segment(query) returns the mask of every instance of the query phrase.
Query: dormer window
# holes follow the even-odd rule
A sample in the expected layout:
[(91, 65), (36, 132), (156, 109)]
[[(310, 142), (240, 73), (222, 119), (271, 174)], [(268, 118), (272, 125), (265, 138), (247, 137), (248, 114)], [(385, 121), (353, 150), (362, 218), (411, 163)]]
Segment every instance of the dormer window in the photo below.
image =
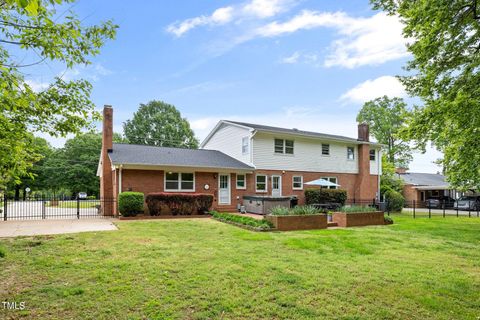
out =
[(279, 139), (274, 139), (274, 152), (280, 154), (294, 154), (294, 142), (293, 140)]

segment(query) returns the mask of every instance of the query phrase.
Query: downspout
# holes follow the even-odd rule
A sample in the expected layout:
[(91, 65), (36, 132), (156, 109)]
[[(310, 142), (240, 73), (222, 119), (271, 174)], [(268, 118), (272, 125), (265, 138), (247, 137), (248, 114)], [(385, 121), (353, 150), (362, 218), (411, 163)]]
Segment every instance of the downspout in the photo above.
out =
[(118, 194), (122, 193), (122, 171), (123, 165), (120, 165), (119, 168), (119, 181)]

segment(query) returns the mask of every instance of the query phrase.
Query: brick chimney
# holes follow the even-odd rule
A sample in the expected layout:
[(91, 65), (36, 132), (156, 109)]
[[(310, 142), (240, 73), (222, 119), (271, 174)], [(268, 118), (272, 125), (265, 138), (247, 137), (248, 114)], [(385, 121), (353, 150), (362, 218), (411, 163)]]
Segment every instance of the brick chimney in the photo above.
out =
[(368, 124), (364, 123), (360, 123), (358, 126), (358, 138), (357, 140), (361, 142), (358, 146), (358, 172), (355, 183), (355, 189), (354, 198), (358, 200), (368, 200), (372, 199), (376, 197), (377, 185), (377, 179), (370, 174), (370, 158), (369, 154), (370, 150), (369, 137), (369, 128)]
[(369, 125), (365, 123), (361, 123), (359, 124), (358, 125), (358, 140), (361, 141), (369, 142)]
[(105, 104), (103, 112), (103, 122), (102, 141), (101, 160), (102, 164), (100, 182), (100, 195), (102, 203), (102, 209), (103, 215), (114, 216), (116, 206), (114, 199), (115, 198), (114, 173), (112, 169), (112, 164), (108, 155), (108, 153), (112, 152), (113, 144), (113, 108)]

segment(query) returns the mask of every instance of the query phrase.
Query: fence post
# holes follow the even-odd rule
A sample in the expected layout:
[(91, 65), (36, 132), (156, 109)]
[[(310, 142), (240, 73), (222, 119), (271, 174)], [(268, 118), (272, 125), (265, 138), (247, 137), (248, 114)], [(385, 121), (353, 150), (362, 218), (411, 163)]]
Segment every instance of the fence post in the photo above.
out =
[(470, 199), (468, 203), (469, 217), (471, 217), (471, 203)]
[(77, 195), (77, 219), (80, 219), (80, 200)]
[(46, 219), (46, 203), (45, 198), (46, 197), (42, 196), (42, 219)]
[(5, 192), (4, 197), (4, 221), (7, 221), (7, 195)]
[(445, 202), (445, 198), (443, 201), (443, 218), (445, 218), (445, 209), (446, 206)]
[(456, 209), (456, 216), (459, 217), (459, 211), (458, 202), (458, 198), (456, 201), (457, 204)]
[(428, 202), (429, 212), (429, 220), (431, 217), (431, 204), (432, 203)]
[(416, 201), (414, 199), (413, 202), (413, 217), (415, 220), (415, 211), (416, 207), (415, 209), (416, 205)]

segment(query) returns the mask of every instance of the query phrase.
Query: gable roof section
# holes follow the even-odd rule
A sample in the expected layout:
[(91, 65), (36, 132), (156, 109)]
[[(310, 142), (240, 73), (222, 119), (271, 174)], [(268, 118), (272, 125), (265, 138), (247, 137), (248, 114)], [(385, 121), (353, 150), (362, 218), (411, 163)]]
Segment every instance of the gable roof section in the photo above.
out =
[[(221, 120), (216, 126), (209, 134), (202, 143), (201, 146), (204, 146), (217, 130), (220, 128), (221, 124), (229, 124), (245, 128), (262, 132), (268, 132), (272, 133), (285, 134), (308, 137), (322, 139), (326, 140), (344, 142), (354, 144), (364, 144), (365, 142), (349, 137), (337, 135), (327, 134), (317, 132), (307, 131), (296, 129), (292, 129), (270, 126), (235, 121), (225, 120)], [(381, 144), (373, 142), (368, 142), (368, 144), (376, 146), (382, 146)]]
[(113, 165), (133, 165), (185, 167), (213, 168), (226, 169), (249, 170), (253, 170), (254, 168), (219, 151), (202, 149), (190, 149), (166, 147), (161, 147), (141, 145), (114, 143), (112, 151), (109, 155)]
[(440, 186), (447, 187), (450, 185), (446, 181), (444, 176), (440, 174), (420, 173), (406, 173), (398, 175), (403, 180), (405, 184), (408, 184), (418, 186)]

